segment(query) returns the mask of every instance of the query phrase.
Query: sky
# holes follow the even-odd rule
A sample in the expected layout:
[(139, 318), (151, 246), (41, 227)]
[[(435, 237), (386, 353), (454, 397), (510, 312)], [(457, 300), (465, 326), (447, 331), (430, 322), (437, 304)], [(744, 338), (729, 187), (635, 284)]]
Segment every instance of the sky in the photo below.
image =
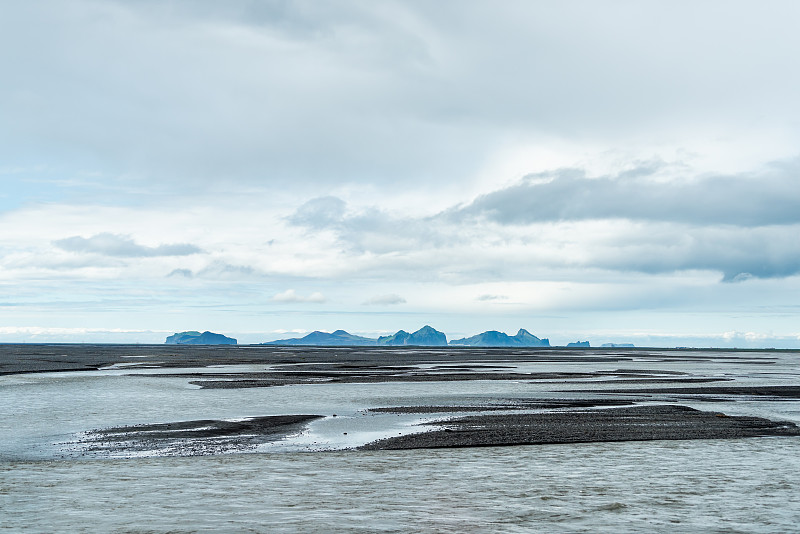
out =
[(655, 346), (800, 347), (800, 37), (800, 3), (793, 1), (401, 1), (180, 1), (0, 0), (0, 342), (84, 342), (161, 343), (171, 332), (211, 329), (251, 344), (335, 328), (370, 337), (430, 324), (453, 339), (492, 329), (513, 333), (522, 327), (556, 345), (581, 340)]

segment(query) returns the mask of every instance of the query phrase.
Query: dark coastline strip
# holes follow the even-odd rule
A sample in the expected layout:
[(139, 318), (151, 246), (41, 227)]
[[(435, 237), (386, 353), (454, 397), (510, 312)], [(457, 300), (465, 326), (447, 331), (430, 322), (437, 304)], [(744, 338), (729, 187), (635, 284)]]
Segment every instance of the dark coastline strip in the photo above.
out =
[(678, 349), (575, 349), (559, 347), (522, 349), (459, 347), (342, 347), (276, 346), (184, 345), (14, 344), (0, 344), (0, 375), (24, 373), (64, 371), (86, 371), (106, 367), (114, 364), (135, 362), (160, 368), (186, 368), (228, 364), (262, 364), (266, 365), (319, 363), (338, 364), (346, 362), (353, 367), (377, 367), (424, 363), (481, 363), (494, 362), (583, 363), (592, 364), (630, 361), (639, 358), (675, 363), (730, 360), (742, 364), (765, 364), (764, 360), (750, 361), (746, 359), (752, 353), (773, 354), (798, 352), (793, 350), (695, 349), (689, 351)]
[[(375, 373), (366, 374), (360, 373), (261, 373), (241, 374), (236, 377), (230, 374), (228, 379), (214, 379), (213, 375), (207, 374), (204, 379), (192, 380), (191, 384), (199, 386), (204, 389), (235, 389), (269, 387), (286, 385), (315, 384), (321, 383), (334, 384), (416, 382), (485, 381), (509, 381), (556, 382), (561, 383), (566, 380), (594, 379), (601, 375), (594, 373), (452, 373), (432, 372), (418, 372), (403, 374)], [(635, 383), (639, 384), (654, 383), (704, 383), (730, 380), (726, 378), (664, 378), (660, 377), (652, 378), (643, 377), (634, 379), (604, 380), (594, 380), (593, 383)], [(196, 373), (191, 375), (174, 374), (169, 376), (189, 376), (193, 378), (199, 378), (204, 376)], [(144, 376), (164, 376), (162, 375), (140, 375)]]
[(547, 399), (509, 399), (506, 403), (494, 404), (446, 406), (401, 406), (369, 408), (367, 412), (376, 413), (419, 414), (501, 411), (543, 409), (547, 410), (573, 408), (585, 408), (603, 406), (628, 406), (633, 405), (635, 401), (620, 399), (561, 399), (557, 400)]
[(359, 450), (382, 450), (550, 444), (625, 441), (664, 440), (723, 439), (764, 436), (800, 436), (800, 429), (792, 422), (777, 422), (755, 417), (741, 417), (701, 411), (683, 406), (663, 406), (659, 405), (604, 409), (591, 411), (501, 415), (484, 415), (467, 417), (439, 422), (442, 429), (379, 440), (360, 447)]
[(607, 389), (601, 391), (595, 390), (568, 390), (574, 393), (593, 393), (633, 395), (640, 394), (668, 394), (691, 395), (717, 395), (771, 397), (779, 397), (795, 399), (800, 399), (800, 386), (788, 385), (769, 385), (765, 386), (717, 386), (683, 387)]

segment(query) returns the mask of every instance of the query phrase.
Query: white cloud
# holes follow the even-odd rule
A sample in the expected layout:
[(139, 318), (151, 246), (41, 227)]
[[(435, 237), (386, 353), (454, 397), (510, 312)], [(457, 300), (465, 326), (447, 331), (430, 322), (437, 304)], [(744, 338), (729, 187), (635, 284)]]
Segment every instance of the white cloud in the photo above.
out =
[(507, 300), (510, 298), (505, 295), (483, 294), (476, 298), (476, 300), (481, 301), (500, 301)]
[(325, 296), (319, 292), (314, 292), (306, 296), (299, 295), (294, 289), (288, 289), (273, 296), (271, 300), (280, 303), (322, 303), (326, 302)]
[(376, 295), (366, 300), (363, 304), (366, 305), (395, 305), (407, 303), (403, 297), (393, 293), (389, 293), (391, 294)]

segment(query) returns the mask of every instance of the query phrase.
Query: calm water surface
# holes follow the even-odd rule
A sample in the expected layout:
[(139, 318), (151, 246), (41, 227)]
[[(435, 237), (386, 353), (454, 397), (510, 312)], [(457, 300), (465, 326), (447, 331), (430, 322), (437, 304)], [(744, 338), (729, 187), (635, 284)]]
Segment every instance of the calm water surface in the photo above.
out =
[(619, 443), (422, 451), (249, 454), (188, 458), (184, 457), (113, 460), (15, 462), (0, 464), (3, 529), (48, 532), (138, 532), (249, 531), (253, 532), (410, 531), (453, 532), (618, 532), (622, 531), (707, 532), (795, 532), (800, 521), (800, 444), (797, 440), (763, 438), (731, 441)]

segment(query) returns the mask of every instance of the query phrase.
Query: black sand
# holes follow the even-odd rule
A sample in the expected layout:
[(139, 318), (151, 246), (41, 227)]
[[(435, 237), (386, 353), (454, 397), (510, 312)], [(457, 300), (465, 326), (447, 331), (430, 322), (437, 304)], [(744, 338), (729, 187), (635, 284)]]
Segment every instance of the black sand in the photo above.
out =
[(484, 415), (460, 418), (441, 423), (442, 429), (380, 440), (363, 446), (360, 450), (381, 450), (458, 447), (493, 446), (656, 440), (724, 439), (763, 436), (800, 436), (800, 430), (793, 423), (772, 421), (753, 417), (734, 417), (716, 413), (695, 410), (684, 406), (638, 406), (587, 411), (502, 415)]

